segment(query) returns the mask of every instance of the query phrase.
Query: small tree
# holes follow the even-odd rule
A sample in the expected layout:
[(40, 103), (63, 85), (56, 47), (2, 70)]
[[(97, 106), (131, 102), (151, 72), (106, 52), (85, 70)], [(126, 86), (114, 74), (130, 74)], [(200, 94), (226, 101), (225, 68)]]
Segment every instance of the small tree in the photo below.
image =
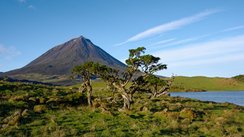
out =
[(87, 97), (88, 105), (91, 106), (92, 104), (92, 95), (93, 95), (91, 83), (91, 77), (95, 75), (94, 67), (96, 66), (96, 63), (91, 62), (87, 62), (79, 66), (74, 67), (72, 71), (73, 74), (76, 75), (80, 76), (81, 77), (83, 82), (82, 83), (80, 88), (80, 92), (83, 93), (85, 90), (87, 93)]
[(167, 95), (170, 88), (174, 79), (174, 77), (170, 79), (165, 79), (165, 78), (163, 79), (151, 74), (147, 76), (148, 77), (143, 78), (141, 83), (143, 84), (142, 88), (145, 89), (141, 91), (145, 91), (149, 93), (150, 93), (150, 97), (151, 99), (157, 97), (161, 96), (162, 95)]
[[(143, 55), (146, 49), (143, 47), (137, 47), (139, 48), (129, 50), (129, 58), (126, 60), (127, 68), (124, 73), (119, 73), (119, 71), (109, 68), (106, 69), (107, 73), (102, 72), (102, 73), (101, 77), (116, 89), (119, 94), (121, 95), (124, 100), (124, 107), (125, 109), (129, 109), (131, 108), (131, 104), (133, 101), (133, 96), (136, 91), (141, 91), (143, 86), (144, 88), (146, 83), (150, 85), (151, 83), (147, 79), (151, 77), (153, 73), (161, 70), (166, 69), (166, 65), (158, 63), (160, 59), (159, 57), (155, 57), (151, 55)], [(129, 82), (133, 83), (129, 87)]]
[[(156, 72), (167, 68), (165, 64), (158, 63), (160, 59), (159, 57), (155, 57), (149, 54), (143, 55), (146, 49), (143, 47), (137, 47), (139, 48), (129, 50), (129, 57), (126, 61), (127, 67), (124, 72), (120, 72), (115, 69), (107, 67), (108, 66), (97, 64), (99, 63), (88, 62), (82, 65), (78, 66), (73, 69), (73, 73), (77, 74), (81, 76), (83, 80), (82, 87), (82, 91), (86, 90), (87, 92), (88, 104), (91, 105), (92, 103), (91, 99), (92, 95), (92, 88), (90, 80), (91, 75), (95, 75), (101, 77), (112, 89), (117, 91), (122, 97), (124, 101), (124, 109), (130, 109), (133, 101), (133, 96), (136, 91), (142, 91), (142, 89), (146, 90), (152, 93), (152, 97), (160, 96), (164, 91), (168, 90), (169, 84), (165, 84), (165, 81), (161, 81), (161, 80), (152, 74)], [(165, 88), (158, 89), (160, 86)], [(131, 83), (129, 86), (129, 81)]]

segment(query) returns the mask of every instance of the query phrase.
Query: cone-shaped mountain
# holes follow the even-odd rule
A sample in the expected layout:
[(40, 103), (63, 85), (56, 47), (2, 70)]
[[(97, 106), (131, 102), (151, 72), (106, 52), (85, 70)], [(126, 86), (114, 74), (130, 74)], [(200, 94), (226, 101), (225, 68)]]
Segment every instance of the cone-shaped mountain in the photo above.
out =
[(102, 49), (99, 47), (93, 44), (90, 40), (85, 38), (82, 36), (78, 37), (71, 40), (55, 47), (49, 50), (45, 53), (24, 67), (19, 69), (8, 72), (6, 73), (9, 75), (13, 75), (24, 74), (33, 73), (47, 75), (67, 75), (71, 74), (71, 71), (73, 67), (81, 64), (88, 61), (92, 61), (100, 63), (108, 66), (113, 68), (120, 69), (120, 70), (125, 69), (126, 65), (121, 62), (110, 55)]

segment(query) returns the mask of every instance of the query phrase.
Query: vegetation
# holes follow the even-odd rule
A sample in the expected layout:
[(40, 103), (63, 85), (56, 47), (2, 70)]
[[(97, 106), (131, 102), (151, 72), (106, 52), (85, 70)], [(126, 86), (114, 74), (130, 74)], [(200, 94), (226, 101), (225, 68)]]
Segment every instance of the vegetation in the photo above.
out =
[[(177, 97), (171, 97), (167, 95), (168, 91), (179, 87), (177, 82), (173, 85), (174, 78), (166, 78), (162, 79), (153, 75), (155, 72), (166, 69), (166, 65), (159, 63), (160, 58), (150, 55), (144, 54), (145, 48), (140, 46), (139, 48), (129, 50), (129, 57), (126, 61), (128, 67), (126, 71), (122, 72), (98, 63), (88, 62), (74, 68), (73, 73), (74, 75), (82, 78), (82, 82), (80, 86), (61, 87), (46, 85), (18, 82), (9, 82), (4, 79), (0, 79), (0, 136), (55, 136), (59, 137), (66, 136), (233, 136), (238, 137), (244, 136), (244, 107), (226, 103), (205, 102), (196, 100)], [(104, 81), (92, 83), (91, 79), (94, 76), (99, 77)], [(180, 79), (176, 77), (176, 81)], [(123, 106), (124, 109), (119, 109)]]
[(79, 91), (82, 93), (85, 91), (87, 92), (87, 97), (89, 106), (93, 105), (92, 104), (92, 91), (91, 80), (90, 80), (92, 76), (96, 75), (96, 69), (99, 64), (97, 63), (89, 62), (87, 62), (79, 66), (77, 66), (74, 68), (72, 73), (77, 75), (80, 76), (81, 76), (82, 80), (83, 81)]
[[(147, 54), (145, 56), (145, 47), (137, 47), (139, 48), (129, 50), (129, 58), (126, 60), (127, 68), (124, 73), (117, 70), (98, 63), (88, 62), (82, 65), (75, 67), (73, 70), (74, 73), (81, 76), (83, 81), (82, 85), (83, 89), (87, 90), (88, 104), (91, 105), (92, 85), (91, 87), (90, 80), (92, 75), (95, 75), (101, 78), (107, 82), (108, 86), (112, 87), (113, 91), (119, 93), (122, 97), (124, 101), (124, 109), (130, 109), (133, 101), (133, 95), (137, 92), (141, 92), (145, 91), (151, 93), (151, 97), (160, 96), (164, 94), (168, 91), (171, 84), (166, 83), (170, 83), (153, 75), (156, 72), (167, 68), (165, 64), (158, 63), (160, 59), (159, 57), (155, 57), (151, 55)], [(153, 86), (153, 88), (148, 88)]]
[(121, 101), (113, 102), (111, 98), (108, 98), (114, 94), (107, 90), (105, 84), (102, 82), (93, 83), (94, 97), (93, 107), (88, 107), (86, 95), (77, 92), (78, 88), (72, 87), (57, 87), (34, 84), (29, 84), (13, 82), (0, 81), (0, 131), (0, 136), (51, 136), (55, 137), (70, 136), (231, 136), (240, 137), (244, 135), (244, 107), (234, 105), (227, 103), (204, 102), (196, 100), (176, 97), (162, 96), (152, 99), (148, 99), (148, 95), (138, 93), (134, 95), (134, 103), (131, 107), (131, 111), (118, 109), (124, 105), (122, 96), (115, 96), (116, 99)]
[(200, 76), (192, 77), (190, 77), (176, 76), (172, 85), (171, 91), (210, 91), (217, 91), (230, 90), (228, 91), (235, 90), (244, 90), (244, 82), (241, 81), (236, 79), (237, 78), (228, 78), (212, 77), (214, 78)]
[(244, 75), (238, 75), (234, 77), (233, 78), (239, 81), (244, 82)]

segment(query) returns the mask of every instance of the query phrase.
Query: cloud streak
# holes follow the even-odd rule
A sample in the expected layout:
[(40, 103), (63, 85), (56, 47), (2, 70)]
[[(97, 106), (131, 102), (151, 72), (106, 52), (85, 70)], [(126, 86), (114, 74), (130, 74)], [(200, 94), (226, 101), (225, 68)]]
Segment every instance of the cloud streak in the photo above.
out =
[(187, 43), (196, 41), (206, 37), (211, 36), (211, 34), (205, 34), (207, 35), (203, 35), (196, 37), (192, 37), (180, 40), (174, 41), (170, 41), (166, 43), (167, 42), (163, 43), (159, 42), (161, 41), (151, 44), (150, 46), (152, 45), (155, 46), (150, 49), (154, 48), (153, 49), (163, 48), (176, 45), (180, 45), (185, 44)]
[(175, 62), (171, 64), (170, 63), (170, 67), (181, 67), (185, 66), (183, 67), (189, 66), (204, 65), (224, 63), (238, 61), (243, 61), (244, 59), (244, 58), (243, 54), (239, 53), (234, 55), (229, 55), (222, 57), (209, 58), (197, 60), (181, 61)]
[(234, 30), (244, 29), (244, 25), (240, 25), (242, 26), (237, 26), (229, 28), (226, 29), (221, 32), (223, 32), (236, 31)]
[(175, 49), (170, 49), (157, 52), (153, 53), (153, 55), (158, 56), (166, 63), (171, 67), (180, 67), (192, 65), (207, 64), (219, 62), (221, 62), (244, 59), (244, 35), (238, 35), (240, 36), (231, 37), (223, 39), (207, 42), (201, 43), (197, 43), (189, 45)]
[(1, 58), (8, 59), (8, 60), (12, 58), (21, 54), (22, 53), (15, 48), (13, 47), (8, 47), (1, 45), (0, 46), (0, 56)]
[(196, 14), (192, 16), (187, 17), (177, 20), (167, 23), (159, 25), (144, 31), (135, 35), (131, 37), (127, 40), (124, 42), (115, 45), (121, 45), (125, 44), (129, 42), (133, 42), (137, 41), (153, 36), (170, 31), (182, 28), (183, 27), (199, 21), (203, 19), (205, 17), (214, 14), (218, 12), (220, 12), (220, 10), (206, 10), (206, 11)]
[[(241, 30), (239, 29), (244, 29), (244, 25), (240, 26), (237, 26), (225, 29), (211, 34), (207, 34), (196, 37), (193, 37), (180, 40), (174, 41), (174, 38), (171, 42), (171, 39), (169, 39), (170, 41), (168, 42), (167, 40), (163, 40), (161, 43), (161, 41), (153, 43), (154, 44), (148, 45), (151, 46), (155, 46), (152, 48), (156, 49), (159, 48), (163, 48), (176, 45), (180, 45), (185, 44), (187, 43), (196, 41), (201, 39), (204, 38), (218, 34), (227, 32), (232, 31)], [(167, 42), (164, 42), (165, 41)]]
[(150, 47), (160, 45), (169, 43), (175, 41), (175, 38), (170, 38), (172, 39), (167, 39), (156, 42), (150, 45), (147, 46)]

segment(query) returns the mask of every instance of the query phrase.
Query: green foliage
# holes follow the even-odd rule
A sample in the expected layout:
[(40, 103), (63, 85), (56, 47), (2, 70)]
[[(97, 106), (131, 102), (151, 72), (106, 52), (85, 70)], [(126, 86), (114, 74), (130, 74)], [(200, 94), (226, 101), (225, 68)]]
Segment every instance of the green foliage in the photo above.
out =
[(96, 75), (100, 70), (100, 64), (98, 63), (91, 62), (87, 62), (79, 66), (74, 67), (72, 71), (73, 74), (76, 75), (81, 76), (82, 78), (82, 82), (83, 80), (81, 87), (80, 87), (82, 94), (84, 90), (85, 92), (86, 90), (87, 96), (87, 100), (89, 105), (91, 106), (92, 104), (92, 97), (93, 95), (91, 83), (90, 81), (91, 77)]
[[(165, 64), (158, 63), (160, 59), (159, 57), (155, 57), (151, 55), (144, 54), (146, 49), (143, 47), (137, 47), (139, 48), (129, 50), (129, 58), (126, 60), (127, 68), (124, 73), (117, 70), (98, 63), (91, 62), (87, 62), (79, 66), (74, 67), (72, 73), (76, 75), (81, 76), (83, 82), (80, 88), (81, 92), (86, 91), (88, 103), (91, 107), (92, 103), (92, 95), (93, 97), (92, 86), (90, 80), (92, 76), (96, 76), (102, 78), (106, 83), (109, 88), (112, 92), (116, 92), (121, 95), (124, 101), (124, 108), (129, 110), (133, 101), (133, 96), (136, 91), (144, 90), (145, 88), (151, 90), (150, 88), (145, 87), (145, 83), (147, 86), (156, 85), (158, 86), (153, 89), (152, 93), (154, 97), (161, 95), (161, 93), (169, 89), (169, 84), (165, 84), (165, 81), (160, 79), (152, 74), (156, 72), (167, 68)], [(157, 88), (161, 86), (168, 88), (160, 89), (160, 92), (156, 92)], [(133, 84), (128, 84), (131, 82)]]
[[(147, 95), (143, 94), (134, 94), (134, 103), (130, 111), (119, 109), (124, 100), (119, 101), (119, 96), (117, 102), (113, 102), (107, 97), (113, 94), (106, 89), (104, 83), (93, 83), (94, 89), (94, 103), (100, 104), (95, 107), (87, 107), (87, 103), (86, 96), (76, 91), (76, 87), (58, 87), (18, 83), (12, 83), (0, 81), (1, 85), (8, 88), (1, 90), (0, 113), (0, 136), (70, 136), (244, 136), (244, 108), (236, 105), (225, 103), (203, 102), (196, 100), (177, 97), (170, 97), (166, 96), (154, 98), (149, 100)], [(9, 89), (12, 92), (4, 92)]]
[(236, 75), (238, 76), (234, 76), (233, 78), (239, 81), (244, 82), (244, 75)]

